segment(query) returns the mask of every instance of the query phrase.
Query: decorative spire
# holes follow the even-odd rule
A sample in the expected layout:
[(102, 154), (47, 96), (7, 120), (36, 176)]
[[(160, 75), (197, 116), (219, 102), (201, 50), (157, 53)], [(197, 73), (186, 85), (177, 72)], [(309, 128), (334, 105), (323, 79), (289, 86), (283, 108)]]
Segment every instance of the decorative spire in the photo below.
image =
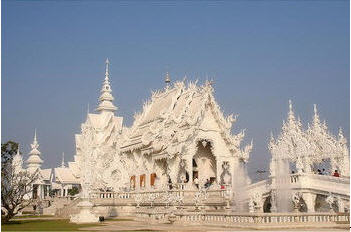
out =
[(40, 153), (38, 149), (39, 147), (39, 145), (37, 141), (37, 137), (36, 128), (35, 130), (33, 142), (31, 145), (32, 150), (31, 150), (30, 154), (32, 154), (39, 155)]
[(288, 122), (291, 122), (295, 120), (295, 118), (292, 105), (292, 101), (290, 99), (289, 101), (289, 107), (288, 118)]
[(320, 121), (317, 108), (316, 104), (313, 105), (314, 109), (313, 124), (319, 124), (320, 122)]
[(35, 128), (34, 141), (34, 143), (37, 143), (37, 137), (36, 132), (36, 128)]
[(271, 151), (272, 150), (274, 146), (275, 142), (274, 135), (273, 137), (273, 133), (271, 130), (270, 135), (270, 139), (268, 147)]
[(338, 134), (339, 138), (344, 138), (343, 131), (341, 127), (339, 127), (339, 133)]
[(109, 112), (113, 112), (117, 110), (117, 108), (118, 107), (114, 106), (113, 101), (114, 99), (111, 93), (113, 93), (112, 92), (109, 79), (109, 61), (107, 58), (106, 60), (105, 78), (104, 80), (101, 91), (100, 90), (101, 94), (99, 98), (99, 105), (97, 109), (96, 110), (100, 112), (104, 112), (105, 111)]
[(64, 156), (64, 152), (62, 152), (62, 159), (61, 168), (65, 168)]
[(170, 84), (171, 80), (170, 81), (170, 77), (168, 72), (166, 72), (165, 81), (167, 89), (168, 88)]
[(39, 147), (39, 145), (37, 141), (37, 137), (36, 128), (35, 130), (34, 139), (32, 144), (31, 145), (31, 149), (32, 149), (29, 154), (29, 156), (27, 160), (28, 168), (29, 171), (35, 171), (38, 169), (40, 169), (41, 165), (43, 162), (43, 161), (40, 156), (41, 153), (40, 152), (38, 149)]
[(105, 82), (107, 80), (108, 82), (109, 78), (109, 62), (108, 57), (105, 62), (106, 63), (105, 74)]
[(19, 144), (18, 146), (17, 153), (13, 158), (12, 162), (12, 166), (14, 170), (15, 173), (19, 173), (22, 169), (23, 161), (21, 154), (20, 156), (19, 148)]
[(319, 112), (317, 112), (317, 108), (316, 104), (313, 104), (314, 108), (314, 113), (315, 115)]
[(346, 138), (344, 137), (342, 128), (340, 126), (338, 136), (339, 143), (340, 141), (342, 144), (346, 144), (347, 142)]

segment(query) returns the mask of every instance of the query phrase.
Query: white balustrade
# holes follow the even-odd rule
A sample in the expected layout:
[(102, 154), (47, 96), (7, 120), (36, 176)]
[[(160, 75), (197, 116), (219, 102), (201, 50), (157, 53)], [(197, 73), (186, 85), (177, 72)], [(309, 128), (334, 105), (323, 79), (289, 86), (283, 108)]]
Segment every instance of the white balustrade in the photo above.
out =
[[(306, 213), (294, 214), (296, 213), (287, 214), (289, 213), (281, 214), (264, 214), (248, 215), (244, 214), (238, 215), (232, 214), (204, 213), (191, 213), (188, 212), (184, 213), (175, 213), (176, 217), (176, 221), (190, 224), (194, 223), (196, 224), (200, 223), (205, 224), (222, 224), (224, 223), (229, 225), (232, 224), (242, 223), (249, 224), (276, 224), (299, 223), (332, 223), (343, 222), (349, 223), (350, 219), (350, 215), (346, 213), (331, 214), (325, 213), (316, 213), (312, 214)], [(146, 217), (156, 219), (156, 215), (161, 215), (157, 218), (167, 218), (167, 212), (156, 213), (144, 212), (139, 212), (137, 215), (140, 217)]]

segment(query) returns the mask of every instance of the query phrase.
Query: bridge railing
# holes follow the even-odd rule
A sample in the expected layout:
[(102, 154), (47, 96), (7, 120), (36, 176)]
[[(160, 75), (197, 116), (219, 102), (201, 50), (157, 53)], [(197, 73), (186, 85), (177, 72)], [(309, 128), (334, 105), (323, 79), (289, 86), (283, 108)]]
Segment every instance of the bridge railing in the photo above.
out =
[(285, 178), (281, 178), (275, 179), (275, 177), (271, 176), (267, 179), (249, 185), (247, 188), (249, 192), (254, 192), (259, 189), (261, 193), (262, 192), (269, 192), (272, 186), (271, 185), (274, 181), (278, 184), (283, 184), (280, 182), (289, 183), (292, 189), (312, 189), (316, 190), (320, 192), (329, 192), (341, 195), (349, 195), (349, 191), (350, 181), (348, 177), (336, 177), (328, 175), (323, 175), (303, 173), (296, 173), (294, 174), (290, 174)]

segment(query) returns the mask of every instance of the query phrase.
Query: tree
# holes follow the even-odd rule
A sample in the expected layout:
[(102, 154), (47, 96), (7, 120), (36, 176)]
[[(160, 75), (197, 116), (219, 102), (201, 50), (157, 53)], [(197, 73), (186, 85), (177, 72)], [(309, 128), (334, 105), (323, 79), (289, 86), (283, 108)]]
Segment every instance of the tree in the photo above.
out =
[(26, 170), (18, 167), (18, 163), (12, 162), (18, 148), (18, 144), (12, 141), (8, 141), (7, 143), (1, 145), (1, 156), (2, 160), (1, 177), (1, 202), (2, 210), (5, 215), (2, 219), (3, 219), (5, 223), (15, 216), (19, 211), (33, 203), (34, 199), (30, 195), (33, 189), (33, 185), (37, 179), (38, 175), (38, 172), (30, 173)]
[(9, 141), (1, 145), (1, 153), (2, 169), (3, 171), (4, 166), (2, 165), (12, 161), (13, 156), (15, 155), (18, 149), (18, 143), (11, 141)]
[(74, 186), (72, 189), (68, 189), (68, 194), (71, 196), (73, 196), (79, 193), (79, 189), (78, 188)]

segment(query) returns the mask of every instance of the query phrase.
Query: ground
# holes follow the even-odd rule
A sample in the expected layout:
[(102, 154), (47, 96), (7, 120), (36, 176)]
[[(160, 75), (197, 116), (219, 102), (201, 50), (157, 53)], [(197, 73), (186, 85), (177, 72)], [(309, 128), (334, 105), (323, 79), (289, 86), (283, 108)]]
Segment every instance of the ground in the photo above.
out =
[(110, 219), (102, 223), (88, 224), (80, 224), (80, 225), (69, 223), (69, 219), (61, 219), (50, 217), (24, 218), (18, 217), (9, 224), (2, 225), (1, 231), (139, 231), (200, 231), (258, 231), (262, 232), (269, 231), (322, 231), (345, 231), (349, 229), (348, 225), (337, 225), (327, 228), (321, 225), (317, 228), (309, 228), (308, 226), (291, 228), (287, 229), (275, 228), (259, 228), (245, 227), (245, 226), (233, 228), (233, 227), (228, 228), (221, 226), (184, 225), (158, 224), (153, 224), (139, 221), (135, 221), (131, 218), (122, 218)]

